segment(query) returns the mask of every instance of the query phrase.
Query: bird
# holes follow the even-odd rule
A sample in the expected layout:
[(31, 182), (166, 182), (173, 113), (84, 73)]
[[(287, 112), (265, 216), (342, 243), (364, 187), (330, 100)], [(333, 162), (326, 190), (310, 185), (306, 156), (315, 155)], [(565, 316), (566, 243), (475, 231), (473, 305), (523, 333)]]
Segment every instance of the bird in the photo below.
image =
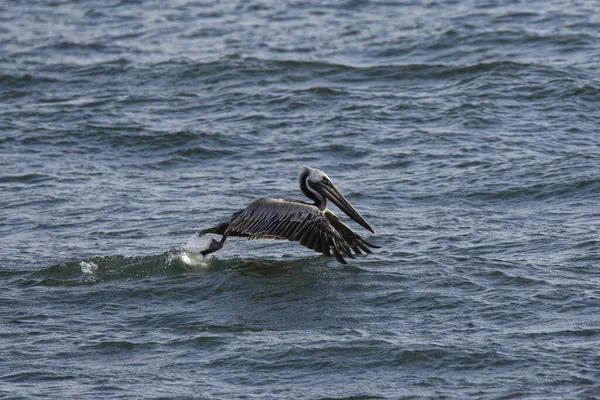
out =
[(204, 256), (221, 249), (229, 236), (253, 239), (268, 238), (295, 241), (308, 248), (329, 257), (334, 256), (341, 264), (346, 264), (345, 256), (352, 258), (357, 254), (373, 252), (368, 248), (380, 248), (357, 234), (327, 207), (327, 199), (356, 222), (373, 234), (377, 233), (353, 207), (331, 180), (322, 170), (305, 166), (300, 169), (299, 184), (302, 192), (312, 203), (289, 198), (261, 198), (254, 201), (245, 208), (236, 212), (227, 220), (214, 227), (198, 231), (196, 235), (214, 234), (222, 236), (221, 240), (212, 239), (207, 249), (199, 252)]

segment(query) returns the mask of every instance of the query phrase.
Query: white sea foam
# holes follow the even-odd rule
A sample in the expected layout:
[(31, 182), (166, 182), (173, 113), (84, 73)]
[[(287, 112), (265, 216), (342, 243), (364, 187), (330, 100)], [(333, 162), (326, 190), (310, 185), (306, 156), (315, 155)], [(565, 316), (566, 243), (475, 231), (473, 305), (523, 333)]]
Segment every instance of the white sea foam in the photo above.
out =
[(81, 261), (79, 265), (81, 269), (82, 273), (90, 275), (95, 274), (98, 270), (98, 265), (92, 262)]
[(205, 257), (200, 253), (209, 247), (210, 238), (204, 237), (200, 237), (194, 234), (193, 236), (189, 238), (188, 242), (182, 246), (180, 257), (183, 262), (188, 265), (195, 266), (202, 266), (206, 265)]

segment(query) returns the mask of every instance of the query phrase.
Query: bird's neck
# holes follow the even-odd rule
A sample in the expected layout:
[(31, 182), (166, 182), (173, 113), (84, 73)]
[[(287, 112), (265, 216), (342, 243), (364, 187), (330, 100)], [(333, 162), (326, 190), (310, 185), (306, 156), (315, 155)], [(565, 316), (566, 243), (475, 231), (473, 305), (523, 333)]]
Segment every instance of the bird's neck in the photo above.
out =
[(300, 187), (305, 196), (314, 202), (314, 205), (322, 211), (327, 208), (327, 202), (326, 198), (316, 191), (308, 186), (306, 179), (300, 179)]
[(324, 211), (327, 207), (327, 201), (326, 199), (321, 197), (321, 199), (311, 199), (314, 200), (314, 205), (322, 211)]

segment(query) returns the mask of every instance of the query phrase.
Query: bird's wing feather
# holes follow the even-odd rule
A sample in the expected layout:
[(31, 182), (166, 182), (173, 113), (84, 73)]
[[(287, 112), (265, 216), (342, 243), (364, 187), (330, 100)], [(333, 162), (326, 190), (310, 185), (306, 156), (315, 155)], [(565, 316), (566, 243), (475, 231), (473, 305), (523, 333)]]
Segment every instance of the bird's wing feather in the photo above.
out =
[(334, 213), (329, 210), (325, 210), (324, 215), (346, 244), (357, 254), (361, 254), (361, 250), (367, 253), (371, 253), (371, 250), (367, 247), (378, 248), (380, 247), (369, 242), (357, 234), (334, 214)]
[[(252, 238), (262, 238), (283, 239), (300, 242), (303, 246), (328, 256), (334, 255), (339, 262), (346, 263), (342, 256), (353, 257), (351, 249), (360, 246), (352, 242), (348, 243), (345, 238), (331, 223), (331, 219), (316, 207), (293, 199), (263, 198), (255, 201), (246, 208), (235, 213), (229, 222), (226, 234), (232, 236), (240, 236)], [(337, 219), (346, 229), (353, 233), (347, 226)], [(346, 236), (351, 237), (347, 232)]]

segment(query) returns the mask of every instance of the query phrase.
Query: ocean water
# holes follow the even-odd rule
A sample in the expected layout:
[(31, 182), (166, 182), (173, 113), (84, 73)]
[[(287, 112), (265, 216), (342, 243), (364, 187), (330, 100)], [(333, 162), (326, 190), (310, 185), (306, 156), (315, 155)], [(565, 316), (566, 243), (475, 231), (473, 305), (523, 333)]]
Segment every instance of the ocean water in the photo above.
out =
[[(0, 398), (398, 399), (402, 398), (499, 399), (600, 398), (600, 8), (596, 1), (235, 1), (126, 1), (86, 2), (48, 0), (35, 2), (2, 1), (0, 10)], [(204, 259), (196, 253), (207, 242), (194, 238), (195, 231), (214, 225), (259, 197), (284, 196), (303, 199), (296, 178), (303, 164), (324, 170), (377, 232), (374, 237), (352, 222), (353, 229), (383, 247), (344, 266), (291, 242), (228, 240), (223, 249)]]

